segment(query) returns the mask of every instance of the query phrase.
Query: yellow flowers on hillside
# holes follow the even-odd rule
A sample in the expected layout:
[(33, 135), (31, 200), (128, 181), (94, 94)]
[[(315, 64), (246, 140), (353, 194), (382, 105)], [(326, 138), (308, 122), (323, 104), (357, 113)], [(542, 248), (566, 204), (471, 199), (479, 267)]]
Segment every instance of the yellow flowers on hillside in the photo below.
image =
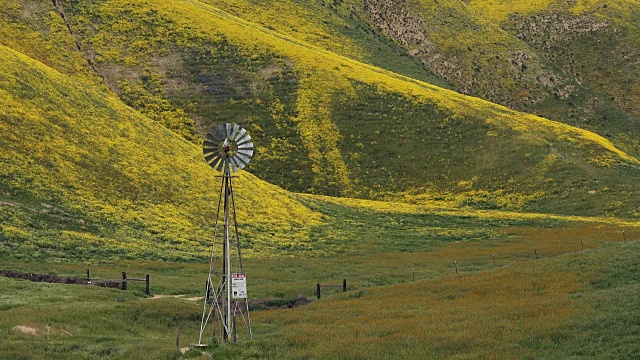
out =
[[(0, 154), (0, 187), (51, 203), (49, 213), (60, 212), (62, 217), (84, 230), (59, 235), (71, 246), (82, 241), (101, 243), (105, 241), (115, 242), (125, 248), (136, 243), (146, 251), (152, 251), (154, 246), (200, 254), (207, 253), (206, 245), (212, 237), (219, 183), (213, 170), (205, 164), (199, 148), (127, 107), (115, 97), (105, 95), (77, 82), (44, 65), (8, 48), (0, 46), (0, 143), (3, 150)], [(263, 182), (246, 172), (242, 172), (236, 182), (238, 217), (240, 222), (254, 228), (290, 228), (275, 239), (251, 230), (254, 242), (276, 242), (304, 241), (311, 226), (318, 223), (320, 216), (298, 202), (283, 190)], [(82, 226), (86, 221), (99, 223), (106, 228), (97, 233)], [(25, 228), (3, 225), (3, 232), (21, 235)], [(73, 219), (68, 211), (77, 212), (81, 218)], [(107, 236), (108, 239), (96, 240), (95, 236)]]
[(328, 87), (329, 81), (334, 79), (318, 77), (310, 77), (302, 80), (298, 94), (297, 111), (299, 115), (296, 120), (302, 141), (308, 152), (312, 165), (312, 171), (314, 175), (314, 185), (321, 189), (326, 189), (333, 195), (350, 195), (350, 181), (347, 167), (342, 158), (338, 144), (341, 139), (341, 135), (331, 116), (332, 89), (338, 84), (333, 83)]

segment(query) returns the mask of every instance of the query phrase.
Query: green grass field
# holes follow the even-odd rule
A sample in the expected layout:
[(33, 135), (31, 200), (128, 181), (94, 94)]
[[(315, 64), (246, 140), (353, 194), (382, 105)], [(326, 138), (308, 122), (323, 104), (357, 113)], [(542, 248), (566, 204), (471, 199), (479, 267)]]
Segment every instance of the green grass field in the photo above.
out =
[[(562, 358), (574, 356), (588, 356), (598, 358), (627, 358), (637, 351), (634, 340), (640, 330), (633, 321), (637, 294), (637, 241), (640, 231), (627, 228), (628, 244), (619, 239), (619, 228), (586, 227), (582, 225), (575, 228), (551, 229), (526, 234), (531, 240), (508, 239), (477, 246), (447, 244), (428, 252), (390, 252), (364, 256), (343, 254), (327, 258), (251, 259), (246, 262), (251, 298), (286, 298), (289, 293), (313, 296), (316, 281), (336, 282), (343, 277), (348, 278), (348, 293), (324, 292), (322, 300), (300, 308), (252, 312), (255, 340), (210, 348), (217, 356), (237, 358), (371, 358), (423, 357), (444, 358)], [(73, 285), (35, 283), (23, 280), (0, 278), (2, 317), (0, 321), (0, 358), (114, 358), (131, 359), (180, 357), (175, 351), (176, 314), (181, 324), (181, 348), (196, 341), (201, 309), (197, 302), (173, 298), (148, 298), (143, 295), (143, 285), (131, 283), (128, 291)], [(99, 262), (91, 265), (92, 276), (111, 277), (126, 269), (131, 277), (150, 272), (153, 294), (197, 296), (197, 289), (207, 271), (207, 264), (178, 264), (134, 261), (117, 263)], [(11, 263), (3, 266), (18, 269), (84, 276), (85, 264)], [(533, 260), (532, 244), (540, 251), (540, 260)], [(498, 267), (494, 268), (489, 255), (498, 253)], [(581, 252), (578, 236), (584, 237), (587, 249)], [(450, 262), (453, 258), (460, 262), (458, 275)], [(19, 332), (15, 326), (22, 326), (36, 334)], [(197, 351), (192, 351), (181, 358), (197, 357)], [(411, 272), (416, 269), (417, 279), (413, 281)], [(560, 233), (568, 240), (557, 241)]]

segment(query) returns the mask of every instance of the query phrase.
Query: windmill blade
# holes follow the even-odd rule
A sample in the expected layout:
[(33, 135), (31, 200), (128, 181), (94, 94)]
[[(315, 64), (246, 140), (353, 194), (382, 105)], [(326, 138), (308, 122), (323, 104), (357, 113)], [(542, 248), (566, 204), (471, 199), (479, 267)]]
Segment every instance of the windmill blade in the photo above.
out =
[(253, 154), (253, 150), (238, 150), (238, 153), (251, 157), (250, 156), (254, 155)]
[(236, 153), (232, 158), (233, 159), (240, 169), (245, 166), (246, 166), (243, 159), (242, 159), (241, 155)]
[(246, 132), (246, 131), (243, 127), (237, 135), (236, 133), (236, 136), (232, 139), (237, 142), (238, 142), (238, 138), (239, 140)]
[(225, 139), (225, 138), (222, 133), (218, 132), (215, 132), (213, 136), (214, 137), (213, 142), (217, 144), (218, 144)]
[(218, 152), (216, 148), (209, 148), (203, 147), (203, 155), (206, 156), (214, 154), (217, 154)]
[(211, 132), (216, 138), (217, 139), (224, 139), (225, 135), (225, 131), (224, 124), (219, 124), (216, 128), (211, 130)]
[(241, 159), (239, 156), (236, 160), (238, 164), (240, 170), (244, 169), (248, 164), (248, 161), (246, 162), (241, 161)]
[(245, 145), (251, 143), (252, 146), (252, 141), (251, 137), (247, 134), (247, 136), (240, 141), (237, 142), (237, 146), (240, 147)]
[(215, 159), (214, 160), (210, 165), (211, 167), (215, 169), (219, 163), (220, 164), (223, 160), (223, 159), (224, 158), (220, 157)]
[(203, 148), (203, 155), (205, 156), (212, 155), (217, 153), (216, 149)]
[(226, 130), (224, 124), (219, 124), (215, 131), (216, 135), (216, 137), (220, 139), (220, 141), (225, 139), (226, 137)]
[(205, 157), (205, 161), (213, 167), (214, 165), (221, 157), (219, 154), (214, 153), (206, 156)]
[(217, 139), (216, 137), (218, 136), (216, 131), (213, 131), (213, 130), (206, 134), (206, 140), (211, 142), (216, 143), (220, 141), (222, 139)]
[(222, 158), (217, 158), (209, 165), (213, 168), (216, 169), (223, 160)]
[(237, 141), (237, 145), (240, 146), (242, 144), (247, 142), (251, 140), (251, 138), (249, 134), (245, 134), (247, 135), (242, 138), (242, 139)]
[(205, 140), (203, 143), (203, 145), (204, 147), (217, 148), (218, 146), (216, 142), (212, 142), (212, 141)]
[(232, 124), (230, 123), (226, 123), (225, 126), (225, 132), (226, 138), (231, 138)]
[(238, 171), (238, 167), (233, 157), (229, 159), (230, 161), (233, 172), (237, 172)]
[(226, 158), (222, 158), (222, 161), (219, 162), (216, 168), (217, 171), (221, 172), (225, 163), (227, 159)]
[(216, 144), (216, 143), (206, 140), (202, 143), (202, 147), (205, 149), (212, 149), (212, 151), (214, 151), (218, 149), (218, 144)]
[(239, 145), (238, 148), (240, 150), (252, 150), (254, 146), (252, 145), (255, 145), (251, 142), (252, 143), (248, 143), (241, 145)]
[(236, 124), (233, 124), (233, 129), (232, 133), (230, 137), (230, 139), (234, 139), (235, 141), (235, 136), (236, 136), (240, 128), (240, 126)]
[(248, 164), (250, 161), (250, 157), (244, 155), (239, 153), (236, 153), (236, 155), (240, 160), (246, 164)]
[(205, 160), (205, 162), (209, 163), (215, 158), (221, 155), (214, 153), (212, 153), (204, 156)]

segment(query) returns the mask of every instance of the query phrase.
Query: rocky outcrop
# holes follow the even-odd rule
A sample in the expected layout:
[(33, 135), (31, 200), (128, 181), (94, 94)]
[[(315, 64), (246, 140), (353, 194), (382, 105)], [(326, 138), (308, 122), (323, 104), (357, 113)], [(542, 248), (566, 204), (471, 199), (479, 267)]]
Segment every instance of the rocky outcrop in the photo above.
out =
[(546, 34), (557, 37), (569, 37), (574, 35), (600, 31), (611, 27), (611, 22), (606, 19), (602, 19), (586, 16), (571, 17), (565, 14), (553, 13), (545, 13), (531, 16), (518, 24), (517, 29), (518, 37), (524, 39), (528, 39), (530, 34)]
[[(404, 46), (407, 50), (408, 54), (424, 63), (430, 70), (448, 80), (455, 80), (461, 78), (460, 65), (453, 59), (447, 59), (438, 49), (437, 45), (430, 40), (428, 28), (424, 20), (414, 14), (406, 5), (406, 0), (393, 1), (389, 0), (364, 0), (364, 10), (370, 16), (370, 20), (379, 31)], [(467, 94), (470, 89), (466, 86), (461, 86), (460, 91)]]
[[(576, 84), (543, 64), (540, 58), (523, 43), (503, 32), (480, 22), (462, 7), (447, 9), (443, 4), (442, 17), (452, 16), (454, 24), (448, 24), (441, 19), (430, 22), (428, 17), (422, 16), (417, 9), (417, 5), (405, 0), (364, 0), (364, 9), (370, 20), (377, 29), (403, 46), (409, 55), (420, 61), (433, 72), (439, 75), (455, 86), (459, 92), (476, 96), (514, 108), (523, 110), (522, 104), (538, 104), (550, 96), (566, 99), (576, 90)], [(496, 37), (495, 44), (485, 39), (485, 43), (472, 44), (468, 46), (459, 44), (442, 44), (441, 42), (454, 40), (445, 38), (437, 32), (451, 31), (450, 27), (458, 26), (466, 27), (465, 31), (475, 28)], [(588, 24), (580, 22), (566, 22), (565, 26), (581, 31), (591, 28)]]

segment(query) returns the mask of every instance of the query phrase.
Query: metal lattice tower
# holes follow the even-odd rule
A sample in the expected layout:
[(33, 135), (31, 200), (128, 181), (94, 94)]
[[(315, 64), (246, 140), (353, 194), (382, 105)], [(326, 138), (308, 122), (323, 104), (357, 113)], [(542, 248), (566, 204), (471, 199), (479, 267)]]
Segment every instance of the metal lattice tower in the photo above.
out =
[[(253, 152), (253, 144), (249, 134), (237, 124), (222, 124), (207, 133), (203, 146), (204, 160), (213, 168), (222, 173), (219, 201), (216, 216), (214, 237), (211, 252), (210, 264), (203, 304), (203, 312), (198, 342), (195, 346), (207, 346), (202, 343), (208, 323), (212, 323), (212, 338), (216, 338), (216, 321), (220, 324), (222, 342), (226, 342), (233, 336), (233, 343), (237, 342), (236, 318), (239, 314), (246, 324), (249, 336), (252, 339), (251, 323), (248, 302), (246, 294), (246, 280), (242, 262), (242, 255), (236, 217), (232, 180), (235, 176), (230, 175), (242, 169), (250, 162)], [(223, 215), (223, 236), (221, 270), (220, 274), (215, 271), (214, 261), (216, 256), (216, 239), (218, 235), (218, 222), (222, 204)], [(231, 240), (235, 236), (235, 250)]]

